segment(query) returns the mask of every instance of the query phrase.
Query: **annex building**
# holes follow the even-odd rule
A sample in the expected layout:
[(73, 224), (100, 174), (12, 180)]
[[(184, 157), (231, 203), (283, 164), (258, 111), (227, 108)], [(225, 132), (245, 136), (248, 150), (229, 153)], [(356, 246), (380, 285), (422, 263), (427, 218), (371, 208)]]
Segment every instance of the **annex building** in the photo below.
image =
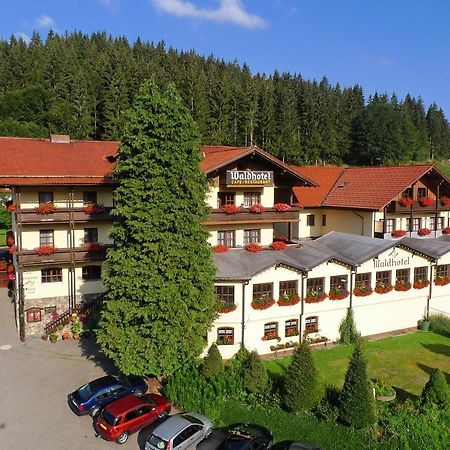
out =
[[(293, 346), (305, 332), (314, 343), (337, 339), (339, 324), (349, 308), (353, 308), (358, 330), (365, 336), (416, 327), (419, 320), (431, 311), (450, 313), (450, 239), (449, 235), (450, 183), (433, 165), (350, 169), (289, 166), (260, 148), (203, 146), (201, 167), (210, 181), (210, 192), (205, 200), (211, 209), (206, 225), (217, 271), (215, 282), (216, 293), (223, 303), (208, 336), (208, 343), (217, 342), (224, 357), (230, 357), (243, 345), (264, 354)], [(68, 136), (53, 136), (49, 139), (0, 138), (0, 187), (11, 189), (12, 201), (9, 206), (13, 219), (13, 235), (8, 238), (14, 259), (8, 269), (14, 292), (18, 328), (22, 339), (42, 333), (53, 312), (64, 313), (82, 303), (94, 301), (105, 293), (101, 279), (103, 262), (111, 242), (109, 232), (113, 219), (110, 213), (114, 206), (113, 193), (116, 183), (112, 176), (119, 142), (72, 141)]]

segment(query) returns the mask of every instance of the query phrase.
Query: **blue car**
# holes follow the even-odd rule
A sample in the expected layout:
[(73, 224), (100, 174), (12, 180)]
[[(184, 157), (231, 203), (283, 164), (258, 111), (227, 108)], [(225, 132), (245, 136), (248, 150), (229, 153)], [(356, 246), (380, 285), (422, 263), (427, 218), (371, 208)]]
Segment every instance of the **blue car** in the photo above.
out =
[(139, 377), (131, 377), (123, 378), (115, 376), (104, 376), (87, 383), (68, 395), (68, 403), (73, 412), (79, 416), (89, 414), (95, 416), (106, 405), (120, 398), (130, 394), (141, 395), (145, 393), (148, 387), (145, 381)]

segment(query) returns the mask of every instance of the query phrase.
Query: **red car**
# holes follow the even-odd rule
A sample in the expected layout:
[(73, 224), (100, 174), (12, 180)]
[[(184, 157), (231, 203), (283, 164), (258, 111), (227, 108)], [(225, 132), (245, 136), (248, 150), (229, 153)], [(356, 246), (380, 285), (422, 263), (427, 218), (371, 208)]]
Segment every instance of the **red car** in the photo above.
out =
[(138, 431), (146, 427), (158, 419), (166, 416), (170, 413), (171, 407), (168, 399), (158, 394), (149, 394), (141, 396), (129, 395), (107, 405), (97, 418), (94, 424), (94, 428), (100, 436), (109, 441), (115, 441), (120, 444), (126, 443), (129, 435)]

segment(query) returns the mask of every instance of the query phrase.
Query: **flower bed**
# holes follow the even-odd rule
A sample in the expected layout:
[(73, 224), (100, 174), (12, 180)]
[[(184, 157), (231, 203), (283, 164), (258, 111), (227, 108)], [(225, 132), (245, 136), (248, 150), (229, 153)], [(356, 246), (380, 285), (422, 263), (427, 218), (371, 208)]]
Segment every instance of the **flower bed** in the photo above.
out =
[(398, 201), (398, 202), (401, 206), (408, 207), (412, 205), (413, 201), (413, 199), (409, 197), (401, 197)]
[(280, 251), (286, 249), (287, 245), (285, 242), (281, 241), (275, 241), (269, 246), (273, 249), (272, 250)]
[(292, 294), (294, 295), (287, 296), (283, 296), (277, 301), (278, 306), (291, 306), (299, 303), (300, 302), (300, 298), (298, 294)]
[(450, 278), (447, 276), (442, 276), (444, 277), (438, 276), (440, 277), (436, 277), (434, 283), (437, 286), (444, 286), (450, 283)]
[(220, 305), (218, 309), (218, 312), (222, 314), (231, 312), (236, 310), (237, 309), (237, 305), (236, 304), (232, 304), (228, 305), (224, 303)]
[(250, 206), (249, 211), (254, 214), (261, 214), (265, 212), (265, 208), (262, 205), (258, 204), (254, 204)]
[(87, 202), (84, 207), (84, 213), (88, 215), (95, 214), (99, 214), (105, 212), (105, 208), (103, 205), (95, 203), (96, 202)]
[(39, 206), (34, 208), (34, 210), (36, 213), (37, 214), (44, 215), (53, 214), (56, 208), (54, 204), (52, 203), (41, 203)]
[(429, 197), (423, 197), (419, 199), (419, 202), (420, 206), (424, 207), (431, 206), (435, 203), (435, 200)]
[(400, 238), (405, 236), (406, 235), (406, 231), (402, 230), (395, 230), (391, 232), (391, 236), (395, 238)]
[(225, 245), (219, 244), (214, 247), (214, 252), (217, 253), (224, 253), (228, 251), (228, 247)]
[(285, 212), (290, 210), (290, 206), (288, 204), (284, 203), (277, 203), (275, 204), (274, 205), (274, 209), (278, 212)]
[(342, 290), (334, 288), (332, 289), (331, 289), (328, 295), (328, 296), (330, 299), (335, 301), (345, 299), (347, 296), (348, 298), (349, 292), (346, 290)]
[(360, 286), (362, 287), (355, 287), (353, 291), (354, 295), (359, 297), (363, 297), (371, 295), (373, 291), (372, 290), (370, 287)]
[(427, 228), (422, 228), (418, 230), (418, 235), (421, 236), (425, 236), (430, 234), (431, 232), (431, 230)]
[(407, 282), (398, 282), (394, 285), (394, 289), (397, 291), (407, 291), (411, 289), (411, 283)]
[(422, 289), (427, 287), (430, 285), (430, 281), (428, 280), (419, 280), (413, 283), (413, 288), (416, 289)]
[(275, 331), (269, 331), (260, 339), (264, 341), (273, 340), (277, 339), (276, 340), (280, 341), (281, 339), (277, 334)]
[(253, 243), (252, 243), (245, 245), (245, 250), (246, 250), (253, 253), (260, 252), (262, 249), (261, 245)]
[(227, 205), (223, 205), (221, 209), (225, 214), (236, 214), (240, 211), (240, 207), (237, 206), (233, 204), (229, 204)]
[(252, 308), (256, 310), (264, 310), (269, 308), (276, 303), (274, 299), (270, 299), (254, 298), (252, 302), (251, 303)]
[(286, 349), (297, 347), (299, 344), (298, 342), (290, 341), (288, 342), (269, 346), (271, 351), (276, 351)]
[(323, 293), (321, 294), (307, 294), (305, 298), (305, 302), (308, 303), (318, 303), (323, 301), (327, 298), (327, 294)]
[(40, 256), (48, 256), (54, 254), (56, 251), (56, 247), (52, 245), (41, 245), (41, 246), (35, 249), (35, 254), (39, 255)]
[(89, 252), (101, 252), (105, 250), (105, 245), (101, 243), (91, 242), (89, 243), (85, 243), (84, 246), (85, 250)]

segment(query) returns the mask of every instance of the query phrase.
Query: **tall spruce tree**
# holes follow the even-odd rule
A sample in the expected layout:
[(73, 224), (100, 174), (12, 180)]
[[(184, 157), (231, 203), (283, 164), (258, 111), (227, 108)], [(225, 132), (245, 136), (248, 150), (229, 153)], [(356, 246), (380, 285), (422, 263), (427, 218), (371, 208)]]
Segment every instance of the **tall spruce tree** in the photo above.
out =
[(376, 406), (370, 381), (367, 372), (367, 362), (363, 356), (361, 342), (357, 341), (345, 378), (344, 384), (339, 399), (339, 419), (348, 425), (357, 428), (365, 428), (375, 423), (377, 419)]
[(117, 219), (111, 231), (114, 244), (107, 257), (107, 269), (104, 279), (108, 291), (97, 338), (104, 353), (110, 357), (123, 373), (140, 375), (149, 374), (166, 375), (183, 366), (189, 366), (195, 361), (205, 346), (204, 338), (215, 317), (216, 302), (213, 290), (214, 269), (207, 241), (207, 234), (202, 225), (207, 216), (205, 201), (207, 182), (199, 167), (201, 157), (196, 126), (173, 86), (161, 93), (154, 82), (146, 82), (140, 89), (127, 118), (115, 173), (119, 186), (115, 192), (116, 205), (113, 213)]

